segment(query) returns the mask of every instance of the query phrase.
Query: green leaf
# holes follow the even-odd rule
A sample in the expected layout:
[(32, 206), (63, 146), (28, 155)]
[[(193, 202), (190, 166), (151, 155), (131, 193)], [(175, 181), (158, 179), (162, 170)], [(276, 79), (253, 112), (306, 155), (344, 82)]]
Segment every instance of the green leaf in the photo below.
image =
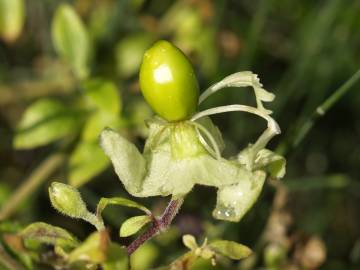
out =
[(128, 219), (123, 223), (120, 229), (120, 237), (127, 237), (132, 235), (136, 233), (143, 227), (147, 224), (152, 221), (152, 218), (150, 216), (146, 215), (142, 215), (140, 216), (135, 216)]
[(69, 258), (69, 262), (72, 263), (78, 261), (85, 261), (93, 263), (101, 263), (105, 261), (106, 259), (106, 248), (102, 243), (104, 235), (98, 232), (95, 232), (90, 235), (82, 244), (70, 253)]
[(129, 119), (132, 126), (132, 131), (133, 129), (135, 133), (144, 138), (147, 138), (149, 132), (146, 124), (146, 120), (150, 119), (153, 115), (153, 113), (151, 109), (147, 103), (143, 100), (137, 99), (128, 106), (129, 110), (128, 115), (129, 113)]
[(129, 77), (133, 75), (139, 71), (140, 65), (143, 58), (144, 53), (150, 46), (152, 42), (152, 38), (149, 34), (145, 33), (137, 33), (131, 35), (124, 38), (116, 45), (116, 49), (115, 53), (117, 69), (118, 73), (121, 77)]
[(131, 270), (146, 270), (153, 269), (155, 261), (159, 258), (160, 252), (157, 246), (156, 246), (151, 242), (146, 242), (146, 243), (142, 245), (130, 256), (130, 260)]
[(85, 93), (89, 103), (93, 106), (102, 111), (107, 112), (113, 115), (118, 115), (120, 112), (122, 107), (122, 103), (119, 91), (115, 84), (113, 82), (100, 79), (92, 79), (84, 82), (82, 86), (83, 86)]
[(238, 260), (248, 257), (252, 252), (251, 249), (246, 246), (232, 241), (223, 240), (219, 240), (213, 242), (209, 244), (209, 247), (216, 252), (231, 259)]
[(102, 265), (103, 270), (128, 270), (129, 268), (129, 258), (126, 249), (115, 243), (110, 243), (109, 247), (108, 247), (106, 263), (105, 261)]
[(18, 149), (27, 149), (42, 146), (76, 132), (79, 127), (81, 119), (81, 114), (75, 111), (56, 100), (48, 99), (40, 99), (29, 106), (24, 113), (17, 128), (14, 140), (14, 146)]
[(21, 32), (23, 27), (25, 16), (25, 9), (24, 0), (0, 0), (0, 35), (4, 40), (8, 42), (12, 42), (17, 39)]
[(103, 111), (95, 111), (93, 114), (88, 117), (84, 125), (82, 133), (82, 139), (86, 141), (93, 141), (91, 142), (97, 141), (103, 129), (106, 127), (117, 129), (120, 129), (124, 124), (124, 119), (120, 118), (117, 116), (108, 113)]
[(37, 222), (28, 226), (20, 232), (20, 234), (24, 241), (25, 246), (29, 248), (38, 246), (42, 244), (46, 244), (55, 246), (59, 246), (64, 249), (68, 250), (76, 247), (79, 245), (79, 241), (71, 234), (64, 229), (41, 222)]
[(77, 14), (70, 5), (65, 4), (61, 4), (56, 11), (52, 24), (52, 36), (54, 47), (62, 59), (69, 63), (77, 77), (84, 80), (89, 74), (89, 67), (90, 53), (91, 51), (89, 37), (86, 28)]
[(78, 187), (84, 184), (107, 168), (110, 162), (101, 149), (97, 142), (80, 142), (71, 154), (69, 162), (69, 183), (73, 186)]
[(101, 215), (102, 211), (104, 210), (107, 205), (118, 205), (132, 208), (136, 208), (143, 211), (148, 215), (152, 214), (151, 213), (151, 211), (149, 209), (142, 205), (136, 202), (125, 198), (119, 197), (114, 197), (112, 198), (101, 198), (100, 202), (98, 203), (97, 210), (97, 216)]

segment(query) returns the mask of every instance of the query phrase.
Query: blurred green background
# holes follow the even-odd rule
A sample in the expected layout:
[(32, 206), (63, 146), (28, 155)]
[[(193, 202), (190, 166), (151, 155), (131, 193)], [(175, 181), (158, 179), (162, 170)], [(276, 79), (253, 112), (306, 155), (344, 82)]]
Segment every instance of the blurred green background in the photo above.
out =
[[(134, 269), (146, 269), (165, 264), (185, 252), (180, 235), (187, 233), (194, 234), (198, 239), (219, 237), (244, 243), (255, 250), (254, 256), (240, 262), (225, 261), (214, 267), (201, 261), (194, 269), (360, 269), (360, 83), (356, 82), (302, 138), (302, 132), (311, 119), (316, 108), (348, 80), (360, 68), (360, 1), (330, 0), (326, 1), (244, 0), (187, 0), (179, 1), (157, 0), (88, 0), (66, 1), (42, 0), (0, 0), (0, 203), (2, 224), (12, 221), (21, 226), (36, 221), (43, 221), (66, 228), (83, 240), (93, 228), (86, 224), (61, 216), (50, 206), (47, 191), (50, 180), (67, 182), (79, 188), (90, 209), (94, 209), (100, 197), (122, 196), (128, 197), (98, 145), (97, 136), (106, 125), (114, 128), (142, 147), (146, 136), (144, 121), (152, 116), (139, 91), (138, 72), (143, 53), (157, 39), (166, 39), (173, 42), (189, 56), (195, 68), (201, 89), (205, 89), (213, 83), (234, 72), (248, 70), (258, 74), (265, 88), (276, 94), (276, 101), (269, 105), (283, 132), (272, 141), (270, 147), (287, 157), (287, 174), (283, 182), (269, 181), (256, 205), (239, 224), (215, 221), (210, 215), (215, 202), (215, 189), (198, 187), (188, 196), (171, 229), (142, 247), (136, 254)], [(212, 117), (221, 130), (226, 143), (225, 156), (231, 156), (256, 139), (265, 126), (264, 122), (248, 115), (234, 113)], [(252, 92), (229, 89), (216, 94), (205, 103), (201, 109), (233, 103), (254, 104)], [(120, 224), (135, 210), (108, 208), (105, 218), (115, 240)], [(138, 200), (156, 211), (161, 212), (168, 198), (150, 198)], [(126, 245), (131, 239), (117, 239)]]

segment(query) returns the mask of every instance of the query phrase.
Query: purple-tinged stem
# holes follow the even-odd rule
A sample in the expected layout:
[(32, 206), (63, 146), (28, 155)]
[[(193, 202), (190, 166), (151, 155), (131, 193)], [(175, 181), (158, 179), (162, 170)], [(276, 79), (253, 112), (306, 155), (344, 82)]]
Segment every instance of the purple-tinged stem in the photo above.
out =
[(160, 218), (158, 218), (154, 217), (154, 219), (150, 228), (141, 235), (134, 240), (127, 248), (127, 253), (130, 255), (136, 250), (144, 243), (153, 237), (161, 232), (165, 231), (169, 226), (170, 225), (177, 214), (183, 202), (182, 198), (175, 200), (171, 200), (163, 213)]

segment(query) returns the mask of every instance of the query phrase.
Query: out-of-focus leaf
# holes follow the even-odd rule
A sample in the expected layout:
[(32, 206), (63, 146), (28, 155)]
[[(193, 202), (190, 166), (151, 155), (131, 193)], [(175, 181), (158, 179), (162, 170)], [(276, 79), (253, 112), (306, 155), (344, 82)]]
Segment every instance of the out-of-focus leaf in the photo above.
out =
[(131, 0), (130, 3), (132, 7), (136, 10), (140, 9), (143, 4), (145, 1), (146, 0)]
[[(92, 3), (91, 14), (88, 15), (88, 31), (91, 38), (95, 43), (100, 43), (114, 37), (113, 32), (114, 34), (114, 27), (118, 27), (117, 23), (119, 19), (118, 17), (119, 11), (118, 1), (101, 1), (99, 2), (97, 1)], [(121, 16), (120, 20), (124, 18)], [(120, 7), (121, 10), (121, 4)]]
[(332, 175), (325, 175), (321, 176), (307, 177), (296, 179), (287, 179), (284, 184), (288, 190), (297, 192), (302, 191), (310, 191), (320, 189), (340, 189), (352, 186), (356, 188), (358, 185), (356, 181), (351, 179), (345, 174), (334, 174)]
[(143, 227), (150, 222), (151, 222), (152, 218), (150, 216), (146, 215), (142, 215), (140, 216), (135, 216), (128, 219), (123, 223), (120, 229), (120, 237), (127, 237), (132, 235), (136, 233)]
[(5, 203), (8, 198), (9, 198), (11, 194), (11, 190), (9, 186), (5, 183), (0, 183), (0, 208), (4, 202)]
[(77, 261), (84, 261), (94, 263), (101, 263), (105, 261), (106, 259), (106, 251), (104, 245), (103, 247), (102, 237), (101, 233), (97, 232), (96, 232), (92, 234), (83, 242), (83, 243), (70, 253), (69, 258), (69, 262), (71, 263)]
[(110, 163), (108, 159), (105, 155), (100, 147), (97, 142), (80, 142), (71, 154), (69, 162), (69, 183), (73, 186), (78, 187), (84, 184), (88, 181), (93, 177), (97, 175), (107, 168)]
[(91, 49), (90, 43), (87, 31), (80, 18), (70, 5), (63, 4), (58, 7), (52, 23), (52, 37), (54, 46), (60, 57), (70, 64), (77, 77), (84, 80), (89, 74), (89, 64)]
[(117, 44), (116, 49), (116, 61), (118, 74), (122, 77), (129, 77), (137, 73), (139, 70), (142, 59), (145, 52), (152, 43), (152, 39), (150, 35), (146, 33), (137, 33), (124, 38)]
[(287, 253), (287, 251), (285, 247), (275, 243), (270, 243), (265, 247), (263, 257), (267, 269), (281, 269), (281, 267), (284, 263), (286, 259)]
[(209, 244), (209, 247), (216, 252), (222, 255), (235, 260), (239, 260), (248, 257), (252, 252), (250, 248), (246, 247), (247, 246), (231, 241), (223, 240), (219, 240), (213, 242)]
[(135, 133), (138, 134), (144, 138), (147, 138), (148, 136), (149, 131), (146, 125), (146, 120), (150, 119), (153, 115), (153, 112), (150, 107), (143, 99), (141, 100), (139, 99), (134, 102), (129, 106), (129, 110), (130, 122)]
[[(108, 113), (105, 113), (101, 111), (97, 111), (88, 117), (84, 125), (82, 132), (82, 136), (81, 136), (84, 141), (92, 142), (96, 141), (104, 127), (108, 127), (109, 126), (113, 123), (116, 118), (112, 115)], [(110, 127), (113, 128), (115, 127)]]
[(100, 202), (98, 203), (97, 210), (97, 215), (99, 216), (105, 208), (108, 204), (124, 206), (126, 207), (137, 208), (143, 211), (147, 214), (151, 214), (151, 212), (149, 209), (142, 205), (136, 202), (125, 198), (118, 197), (114, 197), (112, 198), (101, 198)]
[(106, 270), (128, 270), (129, 268), (129, 257), (128, 257), (126, 249), (117, 244), (113, 243), (112, 242), (109, 246), (107, 253), (107, 257), (106, 262), (102, 264), (103, 269)]
[(28, 226), (20, 232), (20, 234), (24, 241), (24, 245), (28, 248), (37, 247), (42, 244), (47, 244), (61, 247), (65, 249), (71, 249), (77, 247), (79, 244), (78, 240), (71, 234), (64, 229), (41, 222), (37, 222)]
[(17, 128), (14, 140), (14, 146), (18, 149), (27, 149), (45, 145), (49, 143), (73, 133), (77, 132), (82, 117), (80, 113), (75, 111), (56, 100), (48, 99), (40, 99), (28, 107), (24, 113)]
[(118, 130), (127, 125), (126, 120), (126, 119), (107, 113), (103, 111), (97, 111), (92, 114), (92, 115), (88, 117), (84, 125), (82, 132), (82, 139), (86, 141), (98, 141), (100, 135), (102, 130), (107, 127), (117, 130)]
[(22, 229), (23, 228), (19, 223), (12, 221), (5, 220), (0, 222), (0, 234), (5, 233), (16, 233)]
[(131, 270), (146, 270), (150, 269), (154, 266), (154, 262), (155, 262), (159, 255), (159, 251), (156, 246), (152, 243), (151, 242), (147, 242), (138, 249), (131, 255), (130, 260)]
[(0, 37), (6, 41), (11, 42), (17, 39), (21, 32), (23, 27), (25, 16), (25, 9), (24, 0), (0, 0)]
[(83, 87), (85, 91), (85, 94), (91, 104), (98, 109), (109, 113), (114, 115), (118, 115), (121, 111), (122, 105), (121, 97), (118, 89), (116, 85), (112, 82), (100, 79), (91, 79), (83, 83)]

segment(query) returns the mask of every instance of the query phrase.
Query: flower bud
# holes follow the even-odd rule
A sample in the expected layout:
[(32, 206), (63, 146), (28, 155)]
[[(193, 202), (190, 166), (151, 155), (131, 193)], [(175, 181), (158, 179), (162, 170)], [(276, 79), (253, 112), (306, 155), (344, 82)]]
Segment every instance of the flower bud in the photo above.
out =
[(54, 208), (63, 214), (69, 216), (73, 218), (82, 218), (86, 217), (89, 213), (83, 200), (82, 199), (78, 190), (73, 187), (72, 186), (57, 182), (53, 182), (49, 188), (49, 194), (50, 200)]

